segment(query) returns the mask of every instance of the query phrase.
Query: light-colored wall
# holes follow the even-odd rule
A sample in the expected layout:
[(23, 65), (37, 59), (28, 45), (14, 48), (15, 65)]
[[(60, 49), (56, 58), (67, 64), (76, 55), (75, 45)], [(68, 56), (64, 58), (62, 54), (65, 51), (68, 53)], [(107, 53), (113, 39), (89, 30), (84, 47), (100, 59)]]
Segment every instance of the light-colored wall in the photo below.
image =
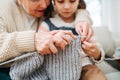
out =
[(103, 9), (102, 14), (103, 18), (102, 16), (103, 25), (109, 26), (108, 27), (109, 29), (113, 34), (114, 39), (116, 43), (116, 45), (120, 45), (120, 43), (118, 43), (120, 40), (120, 0), (102, 0), (102, 5), (103, 3), (102, 7), (102, 11)]

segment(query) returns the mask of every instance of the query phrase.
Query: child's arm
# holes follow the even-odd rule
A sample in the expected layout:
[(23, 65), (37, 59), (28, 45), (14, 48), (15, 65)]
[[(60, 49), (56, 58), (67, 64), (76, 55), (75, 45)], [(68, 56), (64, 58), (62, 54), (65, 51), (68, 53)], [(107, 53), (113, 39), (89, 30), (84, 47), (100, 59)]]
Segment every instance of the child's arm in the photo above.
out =
[(94, 62), (99, 62), (103, 61), (103, 60), (105, 56), (105, 54), (103, 50), (100, 46), (98, 42), (97, 41), (92, 39), (93, 40), (88, 41), (84, 41), (82, 44), (82, 48), (85, 53), (86, 54), (90, 56), (90, 58), (91, 56)]
[(92, 27), (91, 28), (92, 24), (92, 21), (88, 12), (86, 11), (88, 10), (82, 9), (81, 9), (77, 11), (76, 15), (75, 24), (76, 32), (81, 35), (84, 36), (86, 36), (86, 38), (83, 38), (82, 41), (87, 41), (91, 38), (94, 33)]

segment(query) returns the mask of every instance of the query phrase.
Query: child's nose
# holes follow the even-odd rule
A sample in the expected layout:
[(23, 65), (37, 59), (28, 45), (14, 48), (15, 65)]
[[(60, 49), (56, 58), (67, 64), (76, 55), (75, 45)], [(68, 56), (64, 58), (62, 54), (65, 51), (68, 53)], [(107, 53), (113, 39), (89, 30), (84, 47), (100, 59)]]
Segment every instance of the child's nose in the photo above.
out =
[(64, 8), (67, 9), (71, 8), (70, 7), (70, 5), (71, 4), (68, 3), (64, 4)]

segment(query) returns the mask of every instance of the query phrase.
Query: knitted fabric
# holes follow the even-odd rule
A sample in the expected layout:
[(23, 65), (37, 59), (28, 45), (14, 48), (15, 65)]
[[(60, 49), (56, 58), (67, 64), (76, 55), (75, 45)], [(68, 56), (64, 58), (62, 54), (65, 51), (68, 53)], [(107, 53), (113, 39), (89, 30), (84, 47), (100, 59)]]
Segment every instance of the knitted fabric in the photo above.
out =
[(24, 58), (20, 60), (14, 62), (14, 63), (11, 67), (10, 71), (10, 75), (12, 79), (13, 80), (79, 80), (80, 78), (81, 72), (81, 68), (80, 47), (81, 49), (80, 37), (78, 37), (78, 38), (72, 41), (70, 45), (66, 47), (64, 51), (60, 49), (58, 49), (58, 53), (54, 55), (48, 55), (42, 56), (35, 52), (33, 53), (28, 53), (32, 55), (31, 56)]

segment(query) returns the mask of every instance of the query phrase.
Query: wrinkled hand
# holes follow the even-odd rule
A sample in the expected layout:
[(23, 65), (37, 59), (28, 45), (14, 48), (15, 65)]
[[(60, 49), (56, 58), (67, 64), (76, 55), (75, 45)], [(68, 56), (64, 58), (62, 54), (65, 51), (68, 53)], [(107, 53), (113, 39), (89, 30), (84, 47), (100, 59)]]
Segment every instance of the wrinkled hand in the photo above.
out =
[(85, 41), (82, 43), (82, 48), (86, 54), (93, 57), (97, 60), (99, 60), (101, 53), (101, 52), (96, 43), (96, 41), (89, 42)]
[(53, 40), (56, 46), (61, 48), (63, 51), (65, 48), (65, 46), (69, 45), (72, 39), (76, 38), (75, 37), (72, 32), (73, 31), (63, 30), (59, 30), (59, 32), (57, 32), (54, 36)]
[(86, 36), (82, 38), (82, 41), (89, 41), (91, 37), (92, 37), (94, 33), (92, 28), (91, 25), (86, 22), (78, 22), (75, 27), (77, 33), (82, 36)]
[(55, 45), (54, 44), (53, 39), (53, 35), (57, 33), (57, 31), (52, 31), (51, 33), (42, 31), (39, 31), (39, 33), (36, 33), (35, 36), (35, 45), (37, 52), (41, 54), (42, 55), (49, 54), (53, 53), (53, 54), (57, 53), (58, 50), (57, 49)]

